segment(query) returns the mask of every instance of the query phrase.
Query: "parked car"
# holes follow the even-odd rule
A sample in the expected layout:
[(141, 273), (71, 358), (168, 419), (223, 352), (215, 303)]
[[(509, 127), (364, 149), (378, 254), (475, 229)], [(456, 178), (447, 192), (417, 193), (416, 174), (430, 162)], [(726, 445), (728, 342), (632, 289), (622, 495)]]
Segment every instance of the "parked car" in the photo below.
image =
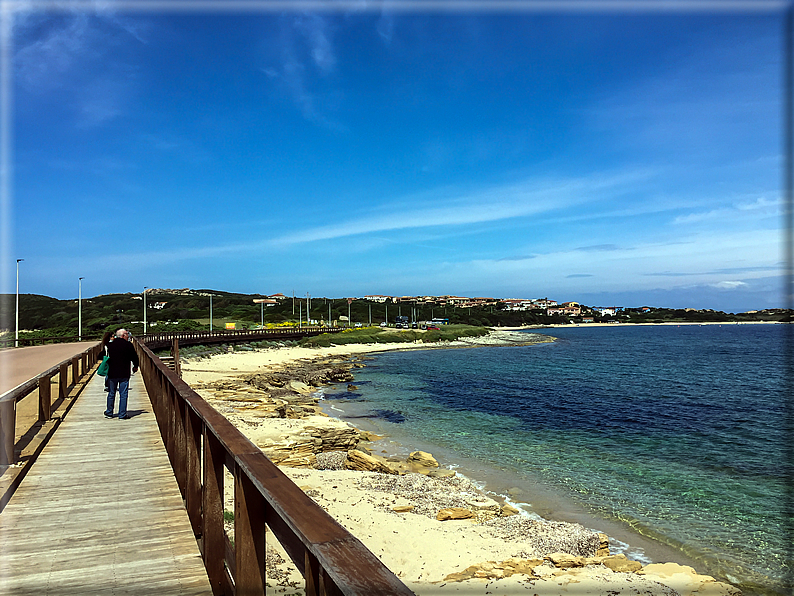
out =
[(440, 330), (440, 327), (439, 327), (435, 325), (429, 325), (425, 328), (428, 330)]

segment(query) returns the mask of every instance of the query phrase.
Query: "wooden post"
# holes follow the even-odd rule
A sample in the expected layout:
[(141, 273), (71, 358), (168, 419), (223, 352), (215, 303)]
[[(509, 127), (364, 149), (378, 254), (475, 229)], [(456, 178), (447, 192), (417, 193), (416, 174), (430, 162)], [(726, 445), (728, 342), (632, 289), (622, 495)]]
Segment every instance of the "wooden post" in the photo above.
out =
[(0, 465), (5, 466), (15, 464), (15, 442), (16, 402), (12, 399), (0, 401)]
[(202, 497), (203, 505), (202, 530), (202, 542), (204, 563), (214, 596), (223, 595), (225, 582), (224, 558), (225, 554), (225, 536), (223, 524), (224, 467), (225, 451), (219, 440), (205, 427), (203, 433), (203, 476), (204, 480)]
[(239, 466), (235, 466), (235, 520), (234, 525), (236, 574), (235, 578), (236, 596), (264, 596), (265, 589), (265, 501), (262, 495)]
[(179, 354), (179, 341), (177, 337), (174, 337), (172, 341), (172, 348), (171, 353), (173, 358), (174, 366), (174, 371), (179, 378), (181, 378), (181, 368)]
[(175, 441), (174, 446), (174, 458), (172, 462), (175, 477), (183, 499), (186, 499), (188, 466), (187, 455), (187, 434), (186, 429), (187, 405), (175, 389), (173, 391), (173, 407), (174, 415), (173, 417)]
[(196, 536), (200, 536), (202, 531), (201, 524), (201, 463), (200, 459), (202, 435), (202, 428), (201, 421), (191, 408), (187, 405), (185, 425), (186, 430), (187, 466), (187, 483), (185, 496), (187, 513)]
[(39, 378), (39, 385), (38, 389), (39, 395), (39, 411), (38, 420), (43, 423), (48, 421), (50, 419), (51, 411), (51, 377), (47, 376)]
[(320, 570), (319, 564), (314, 556), (306, 548), (305, 553), (304, 573), (305, 585), (305, 596), (319, 596)]
[(65, 399), (67, 394), (68, 382), (68, 363), (63, 363), (60, 365), (59, 376), (59, 399)]
[(76, 356), (71, 359), (72, 371), (72, 385), (76, 386), (80, 378), (79, 366), (80, 362), (80, 356)]
[(343, 596), (343, 594), (330, 578), (326, 570), (322, 568), (320, 576), (320, 581), (319, 596)]

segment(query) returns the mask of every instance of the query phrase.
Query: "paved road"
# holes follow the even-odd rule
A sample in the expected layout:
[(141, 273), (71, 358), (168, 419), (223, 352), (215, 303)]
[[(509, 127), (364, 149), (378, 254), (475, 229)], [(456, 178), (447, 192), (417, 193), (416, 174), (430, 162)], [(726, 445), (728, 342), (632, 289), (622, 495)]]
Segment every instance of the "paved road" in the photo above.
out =
[(99, 342), (91, 341), (89, 342), (81, 342), (12, 348), (0, 350), (0, 395), (56, 365), (80, 353)]

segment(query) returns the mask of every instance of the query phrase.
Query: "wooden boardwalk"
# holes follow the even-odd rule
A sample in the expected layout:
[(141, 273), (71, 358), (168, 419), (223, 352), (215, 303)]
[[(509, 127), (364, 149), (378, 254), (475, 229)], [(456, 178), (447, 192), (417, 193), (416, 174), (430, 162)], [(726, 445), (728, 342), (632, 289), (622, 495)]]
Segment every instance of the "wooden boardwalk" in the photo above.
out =
[(123, 596), (211, 595), (211, 590), (191, 527), (141, 378), (136, 374), (131, 378), (128, 410), (131, 420), (104, 419), (105, 395), (102, 376), (92, 378), (0, 516), (0, 595)]

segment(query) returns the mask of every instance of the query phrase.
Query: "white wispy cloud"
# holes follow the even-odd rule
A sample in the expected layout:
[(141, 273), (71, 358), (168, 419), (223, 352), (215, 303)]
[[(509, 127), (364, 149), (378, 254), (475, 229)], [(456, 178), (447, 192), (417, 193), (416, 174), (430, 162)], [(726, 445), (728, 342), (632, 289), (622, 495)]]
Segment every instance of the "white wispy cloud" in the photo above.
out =
[(336, 72), (337, 58), (332, 37), (333, 33), (329, 20), (321, 15), (302, 13), (282, 22), (282, 30), (279, 39), (280, 64), (266, 66), (260, 69), (275, 84), (283, 86), (284, 91), (300, 110), (305, 119), (332, 130), (346, 131), (347, 127), (332, 117), (329, 113), (328, 97), (340, 94), (333, 87), (332, 74)]
[[(721, 289), (741, 289), (752, 280), (764, 278), (780, 264), (780, 255), (774, 249), (781, 246), (779, 233), (773, 230), (727, 233), (702, 233), (661, 242), (637, 243), (609, 251), (583, 251), (562, 245), (557, 249), (539, 251), (530, 258), (510, 260), (496, 259), (468, 259), (457, 262), (433, 263), (434, 278), (440, 286), (448, 283), (452, 287), (476, 285), (480, 287), (502, 287), (511, 283), (528, 288), (544, 288), (549, 292), (616, 292), (701, 286), (705, 285)], [(742, 274), (726, 279), (725, 266), (737, 266), (743, 269)], [(413, 267), (412, 274), (421, 276), (425, 273), (421, 263)], [(591, 276), (584, 281), (583, 275)]]
[(77, 126), (89, 127), (101, 125), (121, 115), (128, 104), (134, 84), (129, 74), (133, 68), (116, 55), (112, 60), (108, 59), (110, 47), (119, 47), (130, 36), (136, 40), (135, 45), (145, 43), (152, 26), (142, 18), (134, 21), (117, 14), (108, 8), (113, 4), (97, 3), (97, 13), (86, 11), (83, 7), (64, 14), (49, 15), (43, 14), (23, 19), (14, 30), (17, 48), (13, 58), (15, 81), (24, 93), (37, 98), (58, 92), (60, 104), (73, 106)]
[(320, 15), (314, 14), (305, 14), (295, 19), (295, 28), (304, 36), (309, 48), (309, 54), (316, 67), (324, 74), (329, 74), (334, 70), (337, 61), (332, 43), (330, 38), (331, 34), (328, 21)]
[(81, 57), (88, 50), (86, 37), (90, 29), (88, 15), (78, 14), (57, 22), (37, 23), (40, 33), (31, 39), (25, 39), (25, 31), (17, 31), (21, 45), (14, 55), (15, 72), (18, 82), (29, 92), (42, 93), (58, 87), (66, 82), (65, 78), (79, 62)]
[[(274, 240), (274, 245), (287, 245), (326, 240), (379, 232), (421, 228), (461, 226), (519, 218), (554, 211), (558, 211), (597, 200), (607, 195), (620, 192), (627, 185), (637, 180), (637, 172), (608, 176), (593, 176), (588, 178), (549, 180), (533, 180), (470, 192), (451, 189), (438, 190), (413, 197), (405, 197), (390, 206), (382, 208), (377, 212), (358, 216), (336, 224), (311, 228), (290, 233)], [(413, 209), (406, 209), (405, 205), (432, 205)]]
[(710, 284), (711, 286), (719, 289), (734, 290), (749, 286), (746, 282), (740, 281), (721, 281), (716, 283)]
[(783, 200), (778, 197), (770, 198), (765, 195), (757, 197), (735, 199), (723, 202), (723, 206), (705, 211), (696, 212), (678, 216), (673, 220), (673, 224), (691, 224), (705, 222), (709, 223), (733, 221), (740, 222), (745, 226), (751, 218), (754, 222), (759, 219), (780, 218), (782, 214)]

